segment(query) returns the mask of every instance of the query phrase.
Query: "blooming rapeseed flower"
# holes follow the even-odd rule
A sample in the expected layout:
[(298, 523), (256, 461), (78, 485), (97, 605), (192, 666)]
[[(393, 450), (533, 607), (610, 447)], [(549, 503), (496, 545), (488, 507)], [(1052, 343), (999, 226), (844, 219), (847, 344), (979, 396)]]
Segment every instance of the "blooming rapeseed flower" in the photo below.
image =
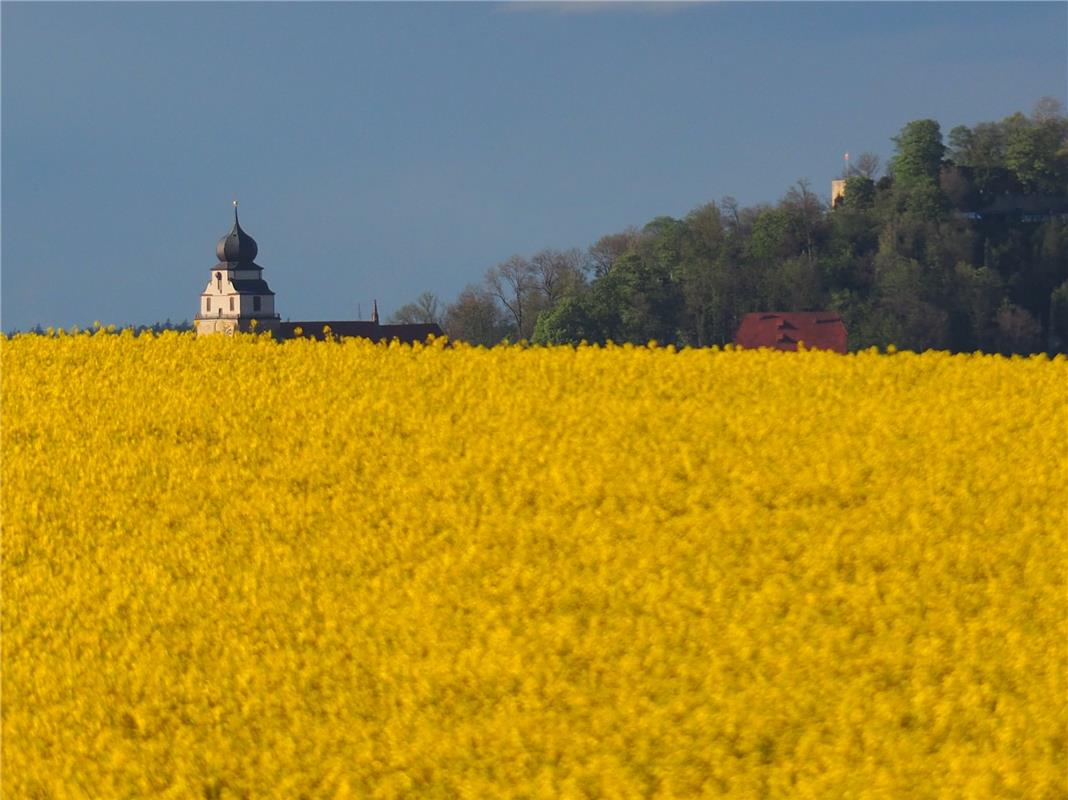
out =
[(982, 356), (673, 349), (656, 347), (480, 348), (215, 337), (99, 333), (2, 339), (3, 769), (5, 797), (785, 797), (1054, 798), (1065, 794), (1065, 700), (1068, 360)]

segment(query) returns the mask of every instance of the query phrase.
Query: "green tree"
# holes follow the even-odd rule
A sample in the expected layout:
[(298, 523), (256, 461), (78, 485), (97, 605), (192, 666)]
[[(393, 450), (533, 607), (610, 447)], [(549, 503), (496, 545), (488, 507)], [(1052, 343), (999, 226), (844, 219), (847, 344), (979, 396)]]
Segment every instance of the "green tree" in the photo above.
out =
[(1048, 342), (1049, 349), (1055, 352), (1068, 352), (1068, 279), (1051, 293), (1050, 303), (1051, 313), (1050, 331)]
[(936, 181), (928, 178), (922, 178), (904, 186), (902, 192), (905, 212), (915, 218), (928, 221), (935, 221), (943, 218), (946, 214), (950, 207), (949, 201)]
[(732, 244), (732, 226), (715, 203), (710, 203), (693, 210), (685, 219), (686, 233), (679, 272), (679, 282), (683, 300), (682, 317), (680, 321), (681, 337), (686, 344), (700, 346), (729, 341), (739, 320), (740, 295), (745, 291), (745, 283)]
[(781, 261), (765, 274), (764, 293), (765, 304), (768, 310), (787, 311), (797, 310), (801, 311), (821, 309), (825, 304), (825, 296), (823, 290), (820, 270), (817, 263), (804, 256), (796, 256)]
[(536, 344), (578, 344), (583, 341), (602, 344), (612, 341), (625, 341), (621, 310), (625, 307), (619, 274), (613, 271), (559, 302), (539, 315), (531, 341)]
[(791, 221), (788, 213), (780, 208), (763, 207), (765, 208), (755, 209), (756, 215), (752, 223), (747, 245), (747, 255), (757, 268), (768, 268), (782, 259), (795, 254), (796, 247), (791, 234)]
[(840, 207), (850, 209), (867, 209), (874, 206), (876, 192), (875, 183), (871, 178), (860, 175), (855, 175), (846, 179), (845, 190)]
[(950, 130), (948, 137), (948, 143), (945, 154), (946, 161), (958, 166), (974, 166), (973, 154), (976, 136), (972, 129), (964, 125), (959, 125)]
[(1022, 118), (1014, 124), (1006, 137), (1004, 153), (1005, 166), (1012, 172), (1024, 193), (1055, 195), (1065, 195), (1068, 191), (1068, 153), (1065, 149), (1068, 144), (1068, 120), (1046, 108), (1041, 117), (1028, 119)]
[(604, 343), (604, 333), (590, 307), (587, 297), (583, 295), (574, 295), (565, 298), (550, 309), (542, 312), (539, 316), (532, 339), (533, 344), (549, 345), (560, 344), (578, 344), (584, 341), (591, 343)]
[(1033, 236), (1036, 243), (1034, 257), (1025, 262), (1018, 275), (1017, 285), (1026, 292), (1026, 306), (1038, 319), (1043, 343), (1048, 340), (1051, 328), (1051, 305), (1053, 292), (1068, 279), (1068, 219), (1060, 218), (1041, 223)]
[(636, 246), (614, 263), (610, 276), (621, 304), (618, 310), (624, 340), (639, 343), (654, 339), (664, 343), (677, 341), (682, 305), (682, 296), (679, 278), (682, 251), (687, 231), (681, 221), (668, 217), (658, 217), (646, 225)]
[(950, 310), (950, 347), (957, 351), (989, 350), (995, 346), (996, 312), (1004, 297), (1003, 281), (995, 271), (985, 267), (975, 267), (965, 262), (959, 262), (955, 267), (953, 277), (952, 304)]
[(878, 343), (895, 345), (902, 348), (918, 351), (945, 348), (948, 338), (948, 314), (926, 298), (922, 266), (915, 260), (893, 255), (879, 255), (876, 260), (876, 283), (871, 314), (864, 324), (867, 334)]
[(896, 152), (892, 159), (891, 166), (894, 180), (899, 183), (910, 184), (921, 181), (930, 181), (936, 185), (945, 152), (939, 123), (930, 119), (910, 121), (893, 140), (896, 146)]

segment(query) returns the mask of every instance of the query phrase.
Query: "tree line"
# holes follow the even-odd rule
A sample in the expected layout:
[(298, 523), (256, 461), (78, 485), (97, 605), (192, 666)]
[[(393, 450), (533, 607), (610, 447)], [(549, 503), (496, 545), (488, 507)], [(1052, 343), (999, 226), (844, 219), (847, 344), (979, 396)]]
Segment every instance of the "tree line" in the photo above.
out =
[(683, 218), (657, 217), (642, 227), (604, 235), (585, 250), (546, 249), (527, 257), (517, 255), (488, 269), (481, 283), (469, 285), (447, 305), (428, 292), (394, 312), (391, 322), (439, 322), (450, 337), (484, 345), (523, 340), (541, 344), (656, 341), (696, 347), (729, 343), (743, 315), (753, 311), (830, 310), (841, 315), (848, 329), (850, 350), (893, 344), (900, 348), (1015, 353), (1068, 351), (1068, 119), (1060, 102), (1045, 98), (1027, 115), (1018, 112), (1002, 120), (953, 128), (945, 138), (937, 120), (909, 121), (892, 140), (896, 148), (884, 168), (878, 156), (865, 152), (843, 171), (844, 190), (832, 205), (815, 192), (808, 180), (798, 180), (777, 203), (743, 207), (729, 196), (694, 209)]

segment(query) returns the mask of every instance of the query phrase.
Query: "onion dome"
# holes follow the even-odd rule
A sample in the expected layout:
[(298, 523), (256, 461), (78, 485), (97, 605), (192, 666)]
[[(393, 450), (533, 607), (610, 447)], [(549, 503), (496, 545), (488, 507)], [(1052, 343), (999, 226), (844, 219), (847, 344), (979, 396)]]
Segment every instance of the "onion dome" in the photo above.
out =
[(230, 232), (219, 240), (215, 251), (220, 262), (237, 263), (249, 263), (253, 262), (258, 252), (258, 246), (254, 239), (245, 232), (239, 225), (236, 200), (234, 206), (234, 225)]

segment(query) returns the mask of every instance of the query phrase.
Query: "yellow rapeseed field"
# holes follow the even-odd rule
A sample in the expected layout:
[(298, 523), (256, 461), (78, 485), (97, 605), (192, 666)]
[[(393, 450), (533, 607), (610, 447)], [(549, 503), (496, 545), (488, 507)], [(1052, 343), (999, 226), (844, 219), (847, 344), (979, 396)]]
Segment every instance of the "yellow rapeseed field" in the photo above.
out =
[(987, 356), (607, 348), (476, 348), (329, 342), (96, 334), (2, 339), (2, 773), (4, 798), (499, 798), (1066, 798), (1068, 608), (1068, 360)]

